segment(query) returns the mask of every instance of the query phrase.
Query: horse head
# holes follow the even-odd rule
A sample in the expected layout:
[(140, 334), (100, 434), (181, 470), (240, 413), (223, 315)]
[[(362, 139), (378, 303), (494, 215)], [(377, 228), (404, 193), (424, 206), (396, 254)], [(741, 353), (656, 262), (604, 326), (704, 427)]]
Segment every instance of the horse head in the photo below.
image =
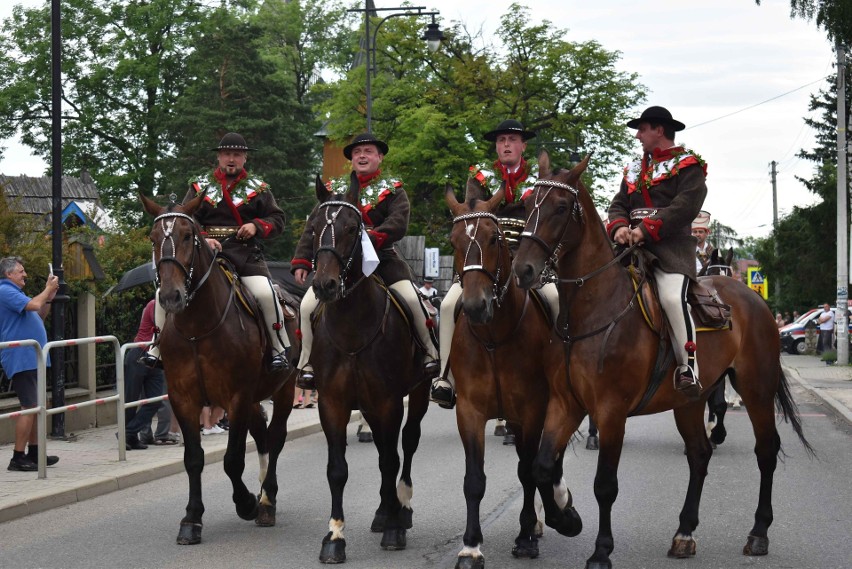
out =
[(549, 264), (552, 268), (558, 256), (574, 251), (581, 241), (581, 236), (586, 227), (585, 215), (588, 211), (595, 212), (590, 196), (581, 179), (581, 175), (587, 169), (590, 154), (571, 170), (558, 169), (552, 170), (548, 153), (542, 151), (539, 155), (539, 179), (535, 182), (533, 193), (525, 199), (526, 223), (512, 267), (521, 287), (529, 288), (535, 285)]
[(141, 194), (140, 199), (146, 212), (155, 218), (149, 237), (152, 243), (154, 265), (159, 291), (160, 304), (168, 313), (180, 313), (186, 308), (194, 294), (193, 285), (204, 271), (202, 264), (205, 258), (212, 257), (212, 251), (201, 236), (200, 228), (192, 216), (201, 204), (205, 196), (199, 195), (186, 203), (164, 207)]
[(361, 276), (361, 236), (364, 226), (360, 210), (358, 206), (360, 189), (357, 175), (353, 172), (350, 178), (350, 189), (344, 194), (332, 194), (318, 176), (316, 180), (316, 191), (319, 202), (312, 223), (312, 230), (314, 238), (314, 265), (316, 271), (312, 287), (318, 299), (322, 302), (328, 302), (344, 297), (351, 281)]
[(454, 217), (450, 240), (455, 250), (454, 263), (462, 288), (462, 301), (465, 313), (473, 323), (482, 324), (490, 322), (494, 313), (494, 302), (500, 303), (510, 283), (511, 275), (509, 252), (494, 213), (504, 198), (503, 187), (491, 198), (484, 202), (481, 184), (474, 179), (468, 179), (466, 197), (463, 203), (458, 202), (451, 186), (447, 186), (445, 199)]
[(717, 249), (713, 250), (707, 263), (703, 266), (702, 270), (699, 274), (699, 276), (708, 276), (719, 275), (732, 277), (733, 275), (732, 265), (733, 255), (733, 248), (729, 248), (724, 259), (720, 259), (720, 255)]

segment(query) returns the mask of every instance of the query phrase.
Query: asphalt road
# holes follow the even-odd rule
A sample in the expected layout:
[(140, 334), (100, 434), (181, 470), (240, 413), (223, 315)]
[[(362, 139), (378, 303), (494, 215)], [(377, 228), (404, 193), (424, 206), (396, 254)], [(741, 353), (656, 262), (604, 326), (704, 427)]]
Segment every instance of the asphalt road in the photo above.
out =
[[(753, 438), (745, 411), (728, 412), (729, 440), (714, 453), (702, 500), (701, 523), (697, 531), (698, 555), (692, 560), (667, 560), (666, 552), (675, 529), (687, 482), (687, 464), (671, 413), (629, 420), (620, 471), (620, 494), (614, 508), (615, 551), (612, 558), (615, 568), (687, 567), (693, 569), (756, 567), (767, 569), (796, 568), (844, 569), (852, 566), (852, 483), (852, 459), (849, 424), (839, 423), (797, 390), (807, 435), (820, 457), (810, 461), (787, 424), (780, 427), (786, 458), (776, 471), (774, 498), (775, 522), (770, 529), (770, 554), (764, 558), (746, 558), (740, 552), (752, 523), (759, 477), (752, 449)], [(205, 516), (202, 545), (177, 547), (175, 539), (186, 501), (187, 483), (182, 474), (0, 525), (0, 567), (112, 568), (151, 567), (191, 569), (262, 568), (317, 568), (321, 540), (327, 531), (330, 500), (325, 478), (325, 440), (321, 433), (287, 443), (279, 470), (281, 485), (277, 527), (264, 529), (237, 518), (230, 500), (230, 486), (219, 462), (208, 466), (204, 475)], [(353, 425), (347, 456), (350, 469), (344, 504), (346, 510), (347, 568), (453, 568), (464, 530), (463, 453), (456, 430), (454, 414), (434, 407), (425, 417), (424, 436), (414, 462), (414, 528), (408, 532), (408, 549), (389, 553), (379, 548), (380, 535), (368, 530), (378, 499), (377, 454), (373, 446), (355, 442)], [(515, 560), (511, 555), (521, 501), (514, 450), (489, 434), (486, 455), (487, 490), (482, 509), (487, 568), (582, 568), (593, 547), (598, 517), (592, 486), (597, 455), (578, 443), (566, 458), (566, 476), (585, 526), (581, 535), (568, 539), (546, 529), (538, 560)], [(245, 478), (256, 488), (257, 463), (251, 454)]]

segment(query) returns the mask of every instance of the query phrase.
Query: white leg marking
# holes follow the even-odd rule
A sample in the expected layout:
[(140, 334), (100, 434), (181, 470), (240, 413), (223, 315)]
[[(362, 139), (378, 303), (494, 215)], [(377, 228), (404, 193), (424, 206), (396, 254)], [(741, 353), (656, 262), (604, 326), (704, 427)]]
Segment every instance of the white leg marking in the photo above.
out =
[(459, 552), (458, 557), (466, 557), (479, 558), (484, 557), (480, 550), (479, 546), (474, 547), (464, 546), (460, 553)]
[(536, 492), (534, 499), (534, 506), (537, 520), (535, 525), (534, 532), (535, 535), (542, 535), (544, 526), (543, 520), (544, 518), (543, 503), (538, 492)]
[(345, 525), (344, 521), (340, 520), (330, 519), (329, 524), (329, 530), (331, 533), (331, 539), (333, 540), (344, 539), (344, 535), (343, 532)]
[(713, 429), (716, 425), (717, 423), (714, 419), (713, 421), (709, 421), (706, 426), (706, 436), (709, 438)]
[(271, 500), (269, 498), (265, 490), (261, 489), (261, 497), (259, 501), (260, 505), (267, 506), (272, 506)]
[(413, 495), (413, 488), (407, 485), (404, 481), (400, 480), (397, 486), (397, 496), (400, 502), (404, 508), (411, 509), (411, 499)]
[(560, 509), (564, 509), (569, 503), (571, 495), (563, 477), (558, 484), (554, 484), (554, 499), (559, 507)]
[(268, 471), (269, 457), (268, 453), (264, 453), (262, 454), (258, 453), (259, 469), (259, 480), (262, 485), (266, 477), (267, 471)]
[(366, 420), (362, 418), (360, 421), (360, 432), (368, 433), (372, 432), (370, 427)]

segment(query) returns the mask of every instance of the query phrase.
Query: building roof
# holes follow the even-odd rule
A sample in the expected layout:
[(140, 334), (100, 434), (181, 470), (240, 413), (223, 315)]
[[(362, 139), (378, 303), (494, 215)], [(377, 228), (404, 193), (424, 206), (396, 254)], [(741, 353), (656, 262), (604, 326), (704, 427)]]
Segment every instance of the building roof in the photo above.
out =
[[(52, 212), (52, 177), (7, 176), (0, 174), (0, 188), (4, 193), (11, 209), (19, 213), (40, 214), (47, 214)], [(84, 172), (80, 178), (67, 176), (63, 176), (62, 183), (62, 207), (63, 211), (72, 202), (79, 204), (92, 203), (100, 205), (100, 199), (98, 190), (88, 173)]]

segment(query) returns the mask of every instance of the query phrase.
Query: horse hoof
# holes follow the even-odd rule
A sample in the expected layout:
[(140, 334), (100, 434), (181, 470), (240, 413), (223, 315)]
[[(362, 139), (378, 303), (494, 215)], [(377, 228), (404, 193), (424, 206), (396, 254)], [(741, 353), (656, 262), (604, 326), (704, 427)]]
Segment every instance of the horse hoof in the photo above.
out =
[(515, 544), (511, 552), (514, 557), (519, 558), (534, 559), (539, 556), (538, 539), (534, 537), (527, 538), (519, 537), (515, 539)]
[(587, 450), (599, 450), (599, 440), (598, 436), (589, 436), (587, 440), (586, 447)]
[(768, 537), (761, 537), (749, 535), (746, 544), (743, 549), (743, 554), (749, 556), (760, 556), (768, 554), (768, 546), (769, 542)]
[(495, 425), (494, 436), (506, 436), (507, 432), (505, 425), (500, 424), (500, 425)]
[(668, 557), (681, 559), (693, 557), (696, 553), (696, 543), (694, 539), (690, 537), (689, 538), (676, 535), (673, 539), (671, 547), (667, 554)]
[(573, 537), (579, 534), (582, 530), (583, 525), (581, 517), (573, 506), (569, 506), (562, 510), (562, 516), (556, 521), (545, 519), (545, 523), (550, 527), (554, 529), (561, 534), (569, 537)]
[(586, 569), (612, 569), (612, 564), (610, 560), (600, 561), (593, 561), (589, 560), (586, 564)]
[(404, 550), (406, 547), (406, 530), (401, 528), (385, 529), (380, 545), (382, 549), (391, 551), (398, 550)]
[(345, 539), (331, 540), (331, 531), (323, 539), (321, 551), (319, 558), (321, 563), (330, 564), (335, 564), (344, 563), (346, 559), (345, 550), (346, 543)]
[(275, 506), (269, 505), (261, 505), (258, 510), (258, 514), (255, 520), (256, 525), (262, 527), (273, 527), (276, 523), (276, 510)]
[(368, 443), (373, 442), (373, 437), (371, 432), (365, 432), (363, 431), (358, 433), (358, 442), (363, 443)]
[(386, 523), (387, 517), (383, 512), (377, 511), (375, 514), (373, 521), (372, 519), (370, 530), (374, 533), (380, 533), (384, 532)]
[(455, 569), (484, 569), (485, 565), (484, 556), (477, 557), (463, 556), (458, 557), (456, 562)]
[(201, 533), (203, 525), (201, 523), (181, 522), (178, 536), (176, 541), (178, 545), (193, 545), (201, 542)]
[(503, 443), (502, 444), (506, 446), (513, 445), (515, 445), (515, 435), (511, 433), (507, 433), (504, 437)]
[(717, 425), (711, 432), (710, 439), (712, 443), (715, 443), (714, 447), (715, 449), (715, 445), (722, 444), (726, 439), (727, 434), (726, 429), (723, 425)]
[(236, 510), (239, 517), (244, 520), (255, 520), (258, 516), (258, 500), (253, 494), (251, 497), (251, 501), (244, 504), (237, 504)]
[(400, 527), (407, 529), (411, 529), (413, 525), (413, 510), (409, 508), (402, 507), (399, 513), (398, 518)]

